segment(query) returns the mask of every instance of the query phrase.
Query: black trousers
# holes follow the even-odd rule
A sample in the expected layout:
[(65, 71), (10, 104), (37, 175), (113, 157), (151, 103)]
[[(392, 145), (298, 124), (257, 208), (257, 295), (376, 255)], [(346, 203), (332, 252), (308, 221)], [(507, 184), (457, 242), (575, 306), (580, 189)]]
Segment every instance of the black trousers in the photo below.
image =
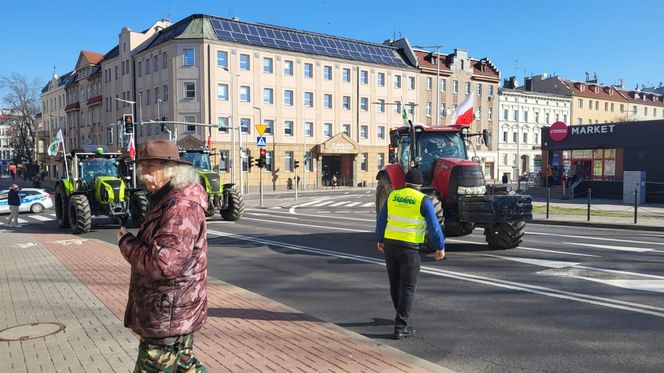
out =
[(407, 324), (414, 301), (416, 287), (420, 269), (420, 257), (419, 250), (389, 243), (386, 239), (384, 250), (385, 261), (389, 278), (391, 296), (396, 313), (395, 324), (395, 329), (403, 329)]

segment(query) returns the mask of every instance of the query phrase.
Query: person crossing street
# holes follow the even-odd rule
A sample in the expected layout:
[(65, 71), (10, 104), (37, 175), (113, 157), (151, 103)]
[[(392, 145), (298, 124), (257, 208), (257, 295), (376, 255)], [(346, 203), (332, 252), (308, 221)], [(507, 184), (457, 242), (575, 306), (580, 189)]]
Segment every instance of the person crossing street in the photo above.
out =
[(9, 190), (8, 195), (8, 202), (10, 213), (8, 220), (9, 221), (5, 224), (9, 227), (21, 227), (18, 220), (19, 210), (21, 203), (21, 197), (19, 194), (19, 188), (17, 184), (12, 184)]
[(384, 254), (389, 279), (392, 302), (396, 312), (394, 332), (394, 339), (406, 338), (415, 334), (416, 330), (408, 324), (420, 270), (420, 261), (419, 246), (424, 242), (425, 234), (429, 235), (430, 242), (436, 249), (435, 260), (443, 260), (445, 256), (445, 249), (444, 236), (435, 213), (431, 200), (419, 190), (423, 183), (422, 173), (416, 169), (410, 169), (405, 177), (405, 187), (391, 192), (377, 217), (376, 229), (377, 247), (378, 251)]

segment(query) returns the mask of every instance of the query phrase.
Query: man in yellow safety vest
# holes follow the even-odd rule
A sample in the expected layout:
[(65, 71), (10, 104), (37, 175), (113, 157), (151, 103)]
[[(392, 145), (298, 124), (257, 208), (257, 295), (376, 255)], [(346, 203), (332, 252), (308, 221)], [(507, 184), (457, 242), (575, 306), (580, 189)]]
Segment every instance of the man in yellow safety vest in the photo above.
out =
[(436, 249), (435, 260), (443, 260), (445, 256), (444, 236), (435, 213), (431, 200), (419, 190), (423, 183), (423, 177), (420, 171), (416, 169), (410, 169), (405, 177), (405, 187), (391, 192), (379, 213), (376, 226), (377, 250), (384, 254), (390, 285), (391, 296), (396, 313), (394, 335), (395, 339), (407, 338), (415, 334), (415, 330), (412, 326), (408, 326), (408, 321), (414, 300), (415, 290), (420, 270), (419, 244), (423, 243), (427, 232), (431, 243)]

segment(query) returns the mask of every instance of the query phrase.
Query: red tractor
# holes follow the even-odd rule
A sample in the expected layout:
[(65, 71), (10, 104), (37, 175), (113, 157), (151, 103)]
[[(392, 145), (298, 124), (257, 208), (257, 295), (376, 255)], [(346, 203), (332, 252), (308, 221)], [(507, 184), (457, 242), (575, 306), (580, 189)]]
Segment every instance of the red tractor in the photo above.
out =
[[(425, 181), (421, 191), (430, 197), (434, 205), (438, 219), (447, 237), (470, 235), (475, 227), (482, 227), (489, 246), (495, 249), (508, 249), (517, 247), (522, 241), (525, 228), (525, 222), (532, 219), (532, 205), (530, 196), (512, 194), (508, 193), (506, 187), (487, 186), (481, 166), (476, 160), (468, 160), (466, 141), (473, 136), (481, 136), (485, 144), (490, 143), (488, 132), (470, 134), (467, 126), (429, 127), (409, 122), (409, 125), (390, 131), (390, 164), (380, 171), (377, 176), (376, 206), (377, 212), (384, 204), (390, 192), (403, 187), (405, 174), (409, 168), (417, 167), (422, 173)], [(431, 249), (426, 239), (422, 249)]]

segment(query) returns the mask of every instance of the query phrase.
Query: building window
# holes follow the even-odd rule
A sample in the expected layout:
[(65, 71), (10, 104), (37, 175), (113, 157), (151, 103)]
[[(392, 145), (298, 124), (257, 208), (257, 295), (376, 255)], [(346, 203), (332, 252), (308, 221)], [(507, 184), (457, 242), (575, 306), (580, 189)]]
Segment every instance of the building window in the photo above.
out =
[(384, 168), (385, 162), (385, 154), (383, 153), (377, 153), (377, 170), (381, 170)]
[(138, 64), (137, 69), (137, 73), (140, 78), (142, 75), (142, 61), (139, 61)]
[(522, 140), (524, 144), (527, 144), (528, 142), (528, 134), (529, 133), (526, 132), (522, 133)]
[(551, 124), (550, 119), (550, 113), (545, 113), (545, 120), (546, 124)]
[(293, 121), (285, 121), (284, 124), (284, 135), (289, 136), (293, 136)]
[(219, 169), (217, 169), (221, 172), (228, 172), (229, 170), (229, 161), (228, 163), (229, 155), (229, 151), (227, 150), (220, 150), (220, 154)]
[(566, 114), (564, 114), (564, 123), (567, 123), (568, 121), (568, 115)]
[(304, 66), (304, 77), (307, 78), (313, 78), (313, 64), (311, 63), (305, 63)]
[(493, 116), (493, 112), (492, 107), (489, 107), (488, 110), (487, 116), (489, 121), (492, 121)]
[[(188, 115), (184, 117), (184, 122), (191, 123), (196, 123), (196, 116), (194, 115)], [(187, 125), (186, 128), (186, 132), (196, 132), (196, 126), (194, 125)]]
[(611, 103), (610, 106), (610, 111), (613, 112), (614, 112), (614, 103)]
[(291, 151), (286, 151), (284, 154), (284, 167), (286, 172), (292, 172), (293, 170), (293, 152)]
[(401, 87), (401, 75), (394, 75), (394, 88), (396, 89), (400, 89)]
[(228, 53), (225, 51), (217, 51), (217, 67), (226, 68), (228, 68)]
[(489, 88), (488, 97), (493, 97), (494, 93), (494, 87), (490, 85)]
[(264, 57), (263, 60), (263, 72), (266, 73), (272, 74), (273, 72), (273, 60), (272, 58)]
[(515, 109), (513, 112), (513, 120), (518, 122), (519, 120), (519, 111)]
[(155, 87), (154, 90), (154, 101), (157, 105), (160, 100), (159, 91), (159, 87)]
[(376, 75), (376, 80), (377, 78), (376, 85), (380, 87), (385, 86), (385, 73), (379, 72)]
[(284, 93), (284, 105), (291, 106), (293, 106), (294, 103), (293, 92), (292, 90), (285, 90)]
[(343, 82), (350, 82), (351, 80), (351, 70), (348, 68), (344, 68), (342, 71), (342, 78)]
[[(145, 75), (149, 75), (151, 71), (150, 68), (151, 58), (147, 57), (145, 61)], [(122, 70), (124, 71), (124, 64)], [(185, 57), (185, 62), (186, 60), (186, 55)], [(190, 64), (193, 65), (193, 62)], [(188, 65), (186, 62), (185, 65)], [(193, 49), (192, 52), (193, 54)], [(124, 73), (123, 74), (124, 76)]]
[(482, 87), (481, 83), (478, 83), (477, 86), (477, 96), (482, 96)]
[(218, 123), (217, 121), (218, 128), (218, 132), (221, 133), (228, 133), (229, 131), (229, 118), (227, 117), (218, 117)]
[(599, 110), (599, 100), (596, 100), (595, 103), (595, 110)]
[(529, 120), (528, 116), (529, 112), (528, 111), (524, 111), (523, 115), (524, 113), (524, 123), (528, 123), (528, 118)]
[(583, 108), (583, 101), (582, 99), (578, 99), (577, 102), (577, 107), (581, 109)]
[(425, 108), (425, 112), (427, 117), (430, 117), (432, 112), (432, 104), (431, 102), (427, 102)]
[(248, 86), (241, 86), (240, 89), (240, 101), (243, 102), (250, 102), (250, 87)]
[(427, 77), (426, 80), (426, 89), (431, 92), (432, 88), (433, 81), (431, 77)]
[(250, 55), (246, 54), (240, 54), (240, 69), (245, 71), (249, 71), (250, 69)]
[(168, 101), (169, 97), (169, 94), (168, 85), (164, 85), (163, 88), (163, 96), (162, 101)]
[(607, 102), (605, 102), (604, 105), (604, 110), (608, 112), (608, 107), (609, 103)]
[(305, 122), (304, 127), (305, 136), (308, 137), (312, 137), (313, 135), (313, 122)]
[(512, 141), (513, 143), (517, 143), (518, 141), (518, 134), (517, 132), (513, 132), (512, 135)]
[(168, 57), (167, 52), (163, 52), (162, 57), (162, 68), (165, 69), (168, 67)]
[(351, 101), (350, 103), (351, 97), (349, 96), (343, 96), (342, 100), (343, 109), (348, 110), (352, 109), (351, 108)]
[(366, 125), (361, 125), (360, 128), (360, 138), (363, 139), (368, 139), (368, 126)]
[(360, 73), (360, 84), (364, 85), (368, 84), (369, 74), (368, 76), (368, 71), (364, 70), (361, 70)]
[(264, 88), (264, 101), (262, 101), (266, 104), (273, 104), (274, 100), (274, 96), (273, 89), (271, 88)]
[(361, 97), (360, 100), (360, 110), (365, 112), (368, 111), (368, 98), (366, 97)]
[(440, 89), (442, 92), (446, 92), (447, 86), (446, 82), (448, 82), (444, 78), (440, 80)]
[(263, 123), (266, 127), (264, 134), (271, 135), (273, 135), (274, 121), (274, 120), (265, 119), (264, 121), (263, 119)]
[(507, 143), (508, 141), (508, 133), (509, 132), (505, 131), (503, 133), (503, 143)]
[(323, 71), (323, 79), (326, 80), (332, 80), (332, 66), (324, 66)]
[(324, 94), (323, 98), (324, 108), (331, 109), (332, 107), (332, 95), (330, 94)]
[(312, 154), (310, 151), (306, 151), (304, 155), (304, 171), (311, 172), (313, 171), (312, 158)]
[[(194, 49), (190, 48), (187, 48), (183, 50), (183, 64), (186, 66), (193, 66), (195, 63), (195, 56)], [(149, 57), (146, 61), (146, 65), (149, 65)]]
[(385, 138), (385, 127), (383, 126), (377, 126), (377, 139), (382, 140), (386, 139)]
[(588, 104), (589, 110), (591, 110), (593, 109), (593, 102), (590, 98), (588, 101), (589, 106)]
[(620, 113), (624, 113), (624, 104), (620, 104)]
[(378, 102), (377, 108), (377, 112), (380, 113), (384, 113), (385, 111), (385, 100), (383, 99), (378, 99), (377, 104)]
[(360, 160), (361, 164), (360, 165), (361, 171), (368, 171), (368, 153), (361, 153)]
[(345, 135), (350, 137), (350, 132), (351, 128), (350, 124), (343, 124), (342, 127), (342, 131)]
[(250, 133), (251, 120), (248, 118), (241, 118), (240, 123), (241, 132), (244, 133)]
[(227, 101), (229, 97), (228, 96), (228, 85), (226, 84), (221, 84), (221, 83), (217, 85), (217, 99), (220, 100)]
[(453, 93), (458, 93), (458, 82), (457, 80), (453, 80)]
[(395, 115), (396, 114), (401, 114), (401, 101), (395, 101), (393, 106)]
[(313, 96), (313, 92), (304, 92), (304, 103), (305, 107), (313, 107), (313, 100), (314, 102)]
[(284, 63), (284, 75), (287, 76), (292, 76), (293, 74), (293, 61), (289, 60), (285, 60)]
[(471, 84), (470, 82), (466, 82), (465, 85), (465, 91), (466, 95), (470, 94), (471, 90)]
[(274, 152), (272, 151), (267, 151), (266, 154), (266, 164), (265, 171), (273, 171), (274, 157)]
[(538, 133), (534, 133), (534, 143), (537, 145), (539, 145), (539, 135)]
[(480, 105), (479, 107), (478, 105), (477, 110), (475, 114), (475, 120), (479, 120), (481, 119), (481, 115), (482, 109)]
[(408, 77), (408, 89), (411, 90), (415, 90), (415, 77)]
[(439, 108), (440, 113), (440, 117), (446, 117), (447, 115), (447, 111), (446, 104), (444, 103), (442, 103)]
[(539, 123), (540, 122), (539, 119), (540, 119), (539, 116), (539, 112), (535, 112), (534, 115), (534, 121), (535, 123)]
[(330, 123), (325, 123), (323, 126), (323, 135), (328, 138), (332, 136), (332, 124)]
[[(191, 82), (188, 82), (184, 83), (185, 96), (183, 96), (187, 99), (195, 99), (196, 97), (196, 87), (195, 83)], [(149, 102), (149, 97), (148, 100)]]
[[(158, 71), (159, 67), (158, 59), (158, 55), (155, 55), (153, 59), (153, 68), (154, 72)], [(129, 65), (127, 62), (127, 72), (129, 72)]]

